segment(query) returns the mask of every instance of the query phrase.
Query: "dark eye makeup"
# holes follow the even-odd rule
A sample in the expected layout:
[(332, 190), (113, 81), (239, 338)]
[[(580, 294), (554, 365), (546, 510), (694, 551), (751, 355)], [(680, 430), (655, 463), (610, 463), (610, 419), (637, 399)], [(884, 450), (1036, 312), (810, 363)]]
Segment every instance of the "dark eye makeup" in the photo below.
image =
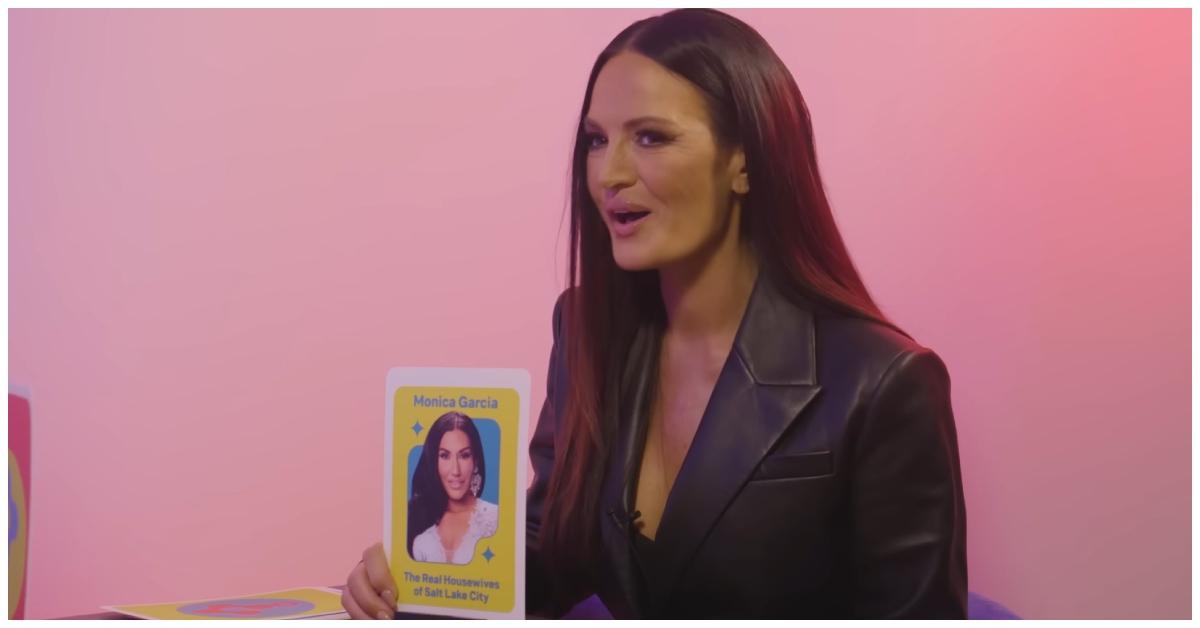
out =
[[(669, 143), (672, 138), (665, 134), (654, 130), (637, 131), (637, 142), (640, 146), (647, 147), (651, 147)], [(585, 135), (585, 144), (589, 151), (599, 147), (596, 141), (606, 141), (606, 138), (601, 133), (593, 132), (587, 132)], [(649, 140), (648, 142), (643, 142), (642, 139)]]

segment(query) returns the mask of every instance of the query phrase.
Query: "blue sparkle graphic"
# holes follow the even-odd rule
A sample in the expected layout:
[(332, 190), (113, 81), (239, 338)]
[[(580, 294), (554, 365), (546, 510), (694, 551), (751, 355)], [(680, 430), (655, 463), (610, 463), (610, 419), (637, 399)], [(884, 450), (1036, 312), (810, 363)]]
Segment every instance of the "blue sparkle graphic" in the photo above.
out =
[(482, 555), (490, 564), (490, 561), (495, 555), (491, 550), (489, 546)]
[(422, 425), (418, 421), (412, 426), (412, 430), (413, 430), (415, 435), (419, 436), (420, 432), (424, 429)]

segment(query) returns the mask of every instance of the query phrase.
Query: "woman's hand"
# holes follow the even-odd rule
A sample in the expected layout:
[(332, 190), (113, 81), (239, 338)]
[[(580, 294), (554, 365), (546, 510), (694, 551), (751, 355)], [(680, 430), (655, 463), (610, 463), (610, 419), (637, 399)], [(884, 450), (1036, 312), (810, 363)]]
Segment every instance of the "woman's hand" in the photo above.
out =
[(341, 598), (342, 605), (353, 619), (393, 619), (396, 605), (396, 586), (389, 569), (387, 560), (382, 544), (377, 542), (364, 551), (362, 559), (351, 571)]

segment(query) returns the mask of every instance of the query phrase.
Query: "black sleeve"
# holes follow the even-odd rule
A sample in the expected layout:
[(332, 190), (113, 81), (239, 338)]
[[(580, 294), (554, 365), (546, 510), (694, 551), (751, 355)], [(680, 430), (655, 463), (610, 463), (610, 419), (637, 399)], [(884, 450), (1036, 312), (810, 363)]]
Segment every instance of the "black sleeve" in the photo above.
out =
[(931, 350), (921, 349), (899, 355), (884, 374), (868, 406), (854, 451), (851, 497), (853, 574), (853, 614), (858, 617), (881, 618), (967, 618), (966, 516), (954, 419), (951, 406), (949, 374), (942, 360)]
[(529, 454), (534, 473), (534, 480), (527, 493), (526, 572), (526, 613), (547, 618), (558, 615), (566, 610), (552, 598), (549, 577), (541, 559), (539, 536), (544, 515), (545, 501), (554, 464), (555, 430), (565, 398), (564, 384), (560, 381), (565, 374), (565, 349), (563, 339), (562, 309), (566, 292), (556, 300), (553, 315), (553, 327), (554, 341), (550, 357), (547, 376), (546, 398), (530, 443)]

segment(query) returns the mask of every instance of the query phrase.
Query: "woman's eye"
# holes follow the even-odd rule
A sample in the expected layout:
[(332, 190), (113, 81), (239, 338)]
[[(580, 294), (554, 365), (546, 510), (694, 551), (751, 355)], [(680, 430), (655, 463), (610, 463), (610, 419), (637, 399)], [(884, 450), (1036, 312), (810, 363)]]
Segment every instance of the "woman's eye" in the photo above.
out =
[(589, 150), (591, 150), (599, 147), (595, 142), (598, 140), (604, 140), (603, 136), (599, 134), (595, 133), (589, 133), (585, 135), (585, 144)]
[(470, 451), (465, 451), (460, 455), (461, 459), (467, 460), (472, 458), (471, 453)]
[(664, 135), (654, 131), (644, 131), (639, 133), (639, 140), (644, 139), (650, 140), (649, 143), (643, 143), (643, 145), (655, 145), (664, 143), (669, 139)]

